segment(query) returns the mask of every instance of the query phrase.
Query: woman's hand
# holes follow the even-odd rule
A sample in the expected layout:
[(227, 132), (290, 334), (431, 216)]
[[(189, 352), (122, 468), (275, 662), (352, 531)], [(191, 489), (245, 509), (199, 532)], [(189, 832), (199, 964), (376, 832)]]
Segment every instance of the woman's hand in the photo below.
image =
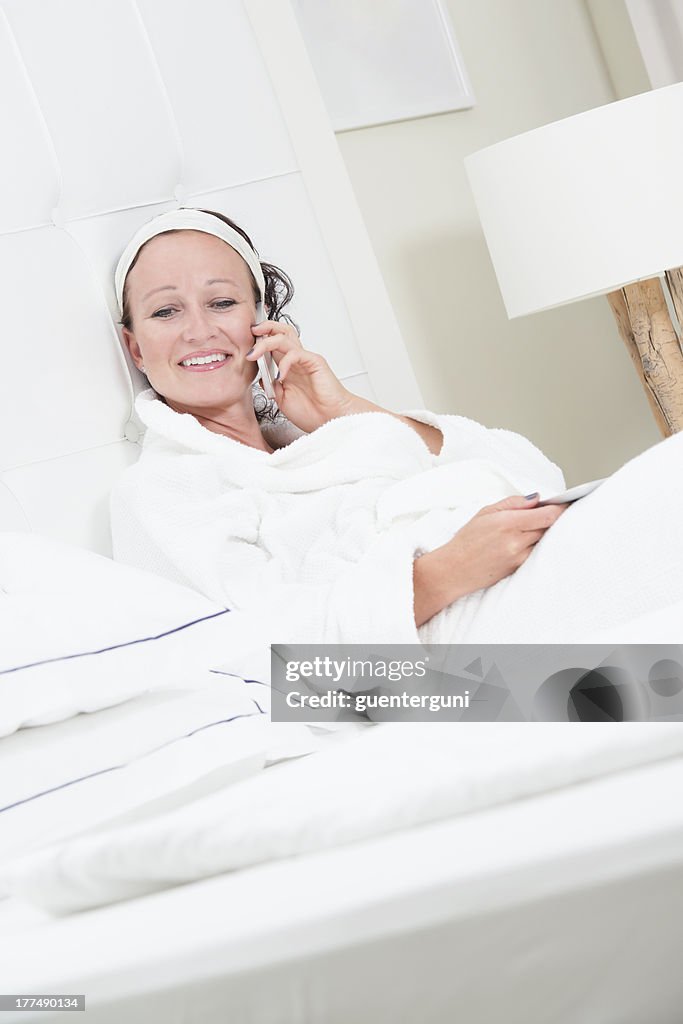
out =
[(418, 627), (438, 612), (466, 594), (489, 587), (511, 574), (524, 563), (548, 528), (554, 524), (568, 505), (537, 506), (538, 494), (529, 499), (519, 496), (513, 496), (483, 508), (443, 546), (418, 558), (414, 563), (415, 620)]
[(354, 397), (340, 382), (321, 355), (304, 350), (296, 330), (286, 322), (266, 321), (252, 327), (256, 345), (247, 357), (251, 362), (269, 352), (274, 356), (278, 369), (278, 379), (273, 382), (276, 402), (283, 414), (302, 431), (311, 432), (331, 419), (346, 415), (353, 410)]
[(330, 420), (355, 413), (378, 412), (393, 416), (409, 426), (418, 434), (433, 454), (440, 454), (443, 442), (441, 431), (432, 426), (389, 411), (347, 390), (338, 379), (321, 355), (304, 350), (296, 330), (285, 322), (265, 321), (251, 328), (256, 340), (254, 347), (246, 357), (252, 362), (268, 352), (275, 356), (279, 374), (273, 384), (275, 399), (283, 414), (300, 429), (309, 433)]

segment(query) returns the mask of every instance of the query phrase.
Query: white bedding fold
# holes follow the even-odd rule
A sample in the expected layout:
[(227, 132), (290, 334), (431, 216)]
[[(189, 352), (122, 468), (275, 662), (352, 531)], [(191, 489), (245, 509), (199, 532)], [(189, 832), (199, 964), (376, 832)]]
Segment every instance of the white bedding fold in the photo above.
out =
[(145, 894), (174, 885), (276, 859), (302, 854), (469, 812), (662, 759), (683, 755), (683, 723), (596, 723), (580, 725), (565, 723), (482, 723), (461, 728), (445, 723), (376, 726), (349, 742), (300, 761), (276, 767), (157, 819), (84, 837), (41, 852), (0, 871), (0, 887), (53, 913), (66, 913)]

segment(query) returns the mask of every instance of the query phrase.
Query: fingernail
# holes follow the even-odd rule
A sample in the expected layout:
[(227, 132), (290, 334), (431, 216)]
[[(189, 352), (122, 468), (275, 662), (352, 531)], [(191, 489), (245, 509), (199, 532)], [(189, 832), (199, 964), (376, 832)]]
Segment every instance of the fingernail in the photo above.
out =
[(524, 496), (526, 500), (530, 501), (538, 497), (539, 496), (539, 492), (534, 492), (532, 493)]
[(255, 347), (255, 345), (248, 350), (247, 355), (247, 356), (251, 355), (254, 351)]

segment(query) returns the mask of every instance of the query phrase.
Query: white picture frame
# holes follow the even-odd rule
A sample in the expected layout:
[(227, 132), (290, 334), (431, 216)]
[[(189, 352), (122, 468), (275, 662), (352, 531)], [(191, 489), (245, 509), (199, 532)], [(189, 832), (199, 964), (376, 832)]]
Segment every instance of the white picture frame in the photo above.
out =
[(338, 132), (469, 108), (475, 104), (474, 95), (443, 0), (291, 0), (334, 130)]

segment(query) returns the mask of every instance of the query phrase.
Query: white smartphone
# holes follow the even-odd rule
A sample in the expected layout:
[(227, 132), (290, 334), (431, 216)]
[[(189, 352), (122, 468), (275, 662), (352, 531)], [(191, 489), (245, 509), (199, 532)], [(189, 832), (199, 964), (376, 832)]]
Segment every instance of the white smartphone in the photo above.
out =
[[(277, 368), (271, 353), (266, 353), (265, 356), (259, 357), (257, 360), (260, 378), (263, 384), (263, 391), (270, 400), (275, 397), (273, 385), (273, 381), (277, 372)], [(256, 307), (256, 315), (255, 324), (261, 323), (267, 319), (265, 313), (263, 301), (259, 301)]]
[(579, 485), (557, 495), (550, 497), (541, 499), (538, 503), (539, 506), (554, 504), (561, 504), (570, 503), (579, 499), (590, 493), (603, 483), (606, 478), (602, 478)]

